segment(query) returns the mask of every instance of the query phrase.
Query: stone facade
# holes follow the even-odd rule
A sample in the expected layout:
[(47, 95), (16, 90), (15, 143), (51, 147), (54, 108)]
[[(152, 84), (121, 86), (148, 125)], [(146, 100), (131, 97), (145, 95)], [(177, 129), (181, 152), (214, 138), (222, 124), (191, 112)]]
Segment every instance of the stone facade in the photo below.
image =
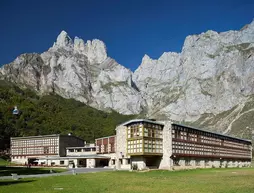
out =
[(172, 148), (169, 147), (172, 147), (172, 143), (171, 128), (171, 122), (164, 122), (163, 135), (163, 154), (162, 159), (159, 166), (160, 169), (170, 169), (172, 166), (172, 160), (170, 158), (172, 154)]
[(127, 138), (126, 127), (122, 125), (120, 125), (116, 127), (116, 161), (116, 169), (131, 169), (131, 165), (129, 164), (128, 163), (128, 159), (130, 159), (130, 156), (128, 156), (126, 151), (127, 147)]

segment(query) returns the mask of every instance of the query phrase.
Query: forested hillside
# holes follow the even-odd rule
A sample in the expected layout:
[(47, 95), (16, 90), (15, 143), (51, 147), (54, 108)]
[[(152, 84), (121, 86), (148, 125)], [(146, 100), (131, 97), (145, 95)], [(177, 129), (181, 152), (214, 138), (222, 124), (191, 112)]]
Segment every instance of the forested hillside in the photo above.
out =
[[(26, 89), (22, 89), (11, 83), (4, 81), (0, 81), (0, 138), (1, 142), (5, 141), (6, 144), (1, 143), (2, 147), (8, 145), (8, 139), (12, 136), (27, 136), (32, 135), (55, 134), (67, 134), (70, 132), (77, 136), (78, 136), (89, 142), (93, 142), (95, 138), (114, 134), (116, 125), (135, 117), (134, 115), (129, 116), (120, 114), (116, 112), (107, 113), (90, 107), (80, 102), (78, 102), (72, 99), (65, 99), (57, 95), (38, 96), (30, 90)], [(14, 106), (17, 106), (20, 112), (17, 116), (12, 113)]]

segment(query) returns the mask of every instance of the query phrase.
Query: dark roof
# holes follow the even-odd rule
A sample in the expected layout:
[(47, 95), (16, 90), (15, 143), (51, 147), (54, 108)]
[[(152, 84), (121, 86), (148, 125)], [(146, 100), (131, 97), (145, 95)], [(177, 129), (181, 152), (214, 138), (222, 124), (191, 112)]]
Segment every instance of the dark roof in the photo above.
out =
[(126, 126), (132, 124), (132, 123), (141, 122), (145, 122), (154, 124), (164, 126), (164, 124), (151, 120), (145, 119), (134, 119), (130, 120), (121, 124), (122, 125)]

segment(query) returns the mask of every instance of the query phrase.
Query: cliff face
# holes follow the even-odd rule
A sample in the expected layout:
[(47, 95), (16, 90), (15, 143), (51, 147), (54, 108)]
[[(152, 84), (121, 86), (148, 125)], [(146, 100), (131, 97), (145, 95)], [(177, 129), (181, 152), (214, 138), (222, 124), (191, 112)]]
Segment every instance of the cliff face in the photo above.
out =
[[(239, 31), (231, 31), (220, 33), (212, 31), (208, 31), (199, 35), (188, 36), (185, 41), (181, 53), (164, 53), (158, 60), (154, 60), (145, 55), (138, 69), (134, 73), (134, 81), (140, 90), (147, 102), (148, 108), (148, 115), (159, 118), (163, 117), (182, 122), (188, 122), (198, 126), (206, 126), (226, 132), (230, 132), (235, 122), (253, 111), (253, 108), (245, 108), (245, 104), (250, 104), (253, 99), (254, 85), (254, 21)], [(249, 120), (243, 127), (251, 127)]]
[(254, 123), (251, 118), (254, 114), (254, 21), (240, 30), (218, 33), (214, 31), (208, 31), (199, 35), (188, 36), (185, 41), (181, 53), (165, 52), (159, 59), (155, 60), (146, 55), (142, 58), (142, 63), (134, 73), (119, 64), (114, 60), (108, 57), (104, 43), (99, 40), (95, 40), (86, 42), (76, 37), (73, 42), (66, 32), (61, 32), (52, 48), (41, 54), (25, 54), (20, 56), (13, 62), (2, 67), (0, 71), (3, 77), (17, 83), (34, 88), (41, 93), (55, 92), (66, 98), (74, 98), (98, 109), (113, 109), (124, 114), (131, 114), (146, 113), (147, 117), (162, 119), (169, 119), (215, 130), (227, 133), (231, 132), (238, 135), (249, 133), (254, 129)]
[(29, 87), (38, 91), (39, 93), (44, 94), (54, 92), (66, 98), (73, 98), (98, 109), (105, 110), (113, 109), (123, 114), (137, 114), (142, 111), (142, 106), (144, 102), (139, 93), (133, 86), (132, 78), (132, 72), (119, 64), (114, 60), (107, 56), (105, 44), (101, 41), (96, 39), (85, 43), (82, 39), (75, 37), (74, 42), (65, 31), (62, 31), (53, 46), (47, 51), (41, 54), (23, 54), (11, 63), (3, 66), (0, 70), (2, 77), (26, 87)]

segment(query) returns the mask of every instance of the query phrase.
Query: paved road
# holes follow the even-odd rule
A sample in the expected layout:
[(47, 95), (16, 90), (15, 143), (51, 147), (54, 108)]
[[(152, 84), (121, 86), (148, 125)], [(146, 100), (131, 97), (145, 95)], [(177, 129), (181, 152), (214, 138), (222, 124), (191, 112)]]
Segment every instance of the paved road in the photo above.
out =
[[(58, 173), (43, 174), (29, 175), (18, 175), (19, 180), (21, 178), (33, 178), (44, 177), (53, 176), (68, 175), (72, 175), (82, 173), (92, 173), (106, 171), (113, 171), (113, 169), (111, 168), (78, 168), (74, 169), (67, 169), (69, 170), (64, 172)], [(12, 179), (12, 176), (2, 176), (1, 178), (0, 176), (0, 180)]]

